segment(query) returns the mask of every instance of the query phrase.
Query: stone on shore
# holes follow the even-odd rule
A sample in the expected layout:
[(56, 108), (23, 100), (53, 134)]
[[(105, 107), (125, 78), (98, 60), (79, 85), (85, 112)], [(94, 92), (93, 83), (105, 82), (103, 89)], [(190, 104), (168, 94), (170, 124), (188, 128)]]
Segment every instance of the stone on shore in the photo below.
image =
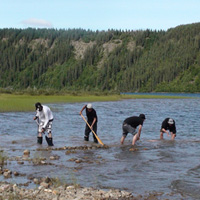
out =
[(106, 190), (101, 190), (93, 188), (81, 187), (77, 187), (73, 185), (65, 186), (60, 186), (55, 188), (50, 186), (48, 182), (47, 184), (45, 181), (41, 182), (39, 187), (34, 189), (21, 188), (15, 184), (8, 184), (0, 183), (0, 199), (18, 199), (19, 195), (21, 199), (50, 200), (54, 199), (58, 199), (58, 195), (59, 196), (59, 200), (65, 200), (84, 199), (93, 200), (100, 199), (98, 200), (109, 199), (109, 200), (124, 199), (122, 200), (134, 199), (134, 198), (131, 193), (123, 191), (113, 189), (108, 191)]

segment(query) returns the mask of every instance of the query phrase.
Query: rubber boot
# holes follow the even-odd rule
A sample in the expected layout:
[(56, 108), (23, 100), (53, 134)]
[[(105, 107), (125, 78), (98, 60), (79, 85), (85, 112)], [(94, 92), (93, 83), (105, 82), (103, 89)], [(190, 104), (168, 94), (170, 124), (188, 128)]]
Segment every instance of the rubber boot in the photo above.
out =
[(98, 141), (95, 135), (93, 134), (94, 143), (98, 143)]
[(38, 144), (42, 144), (43, 138), (44, 137), (37, 137), (37, 142)]
[(46, 135), (45, 137), (47, 142), (49, 146), (54, 146), (53, 143), (53, 138), (48, 138)]
[(84, 140), (87, 141), (89, 141), (89, 137), (88, 136), (84, 136)]

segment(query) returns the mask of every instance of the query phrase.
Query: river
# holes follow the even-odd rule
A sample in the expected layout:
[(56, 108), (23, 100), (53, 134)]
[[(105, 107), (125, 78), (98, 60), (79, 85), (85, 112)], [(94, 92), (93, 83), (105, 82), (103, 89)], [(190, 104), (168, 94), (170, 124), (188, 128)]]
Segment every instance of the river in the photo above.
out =
[[(72, 182), (77, 183), (83, 186), (91, 186), (99, 188), (108, 188), (113, 187), (130, 191), (134, 194), (143, 194), (156, 191), (161, 193), (171, 199), (200, 199), (200, 133), (199, 126), (200, 122), (199, 113), (200, 113), (199, 98), (195, 99), (136, 99), (111, 102), (94, 102), (93, 106), (97, 112), (98, 118), (98, 135), (103, 142), (111, 148), (105, 149), (77, 150), (76, 153), (66, 155), (64, 151), (38, 151), (37, 148), (47, 148), (46, 141), (43, 141), (42, 147), (37, 144), (37, 126), (33, 119), (35, 112), (18, 112), (0, 113), (0, 149), (9, 157), (22, 156), (24, 149), (30, 149), (32, 158), (42, 156), (48, 159), (52, 155), (56, 155), (60, 156), (60, 160), (48, 160), (53, 165), (39, 166), (31, 165), (29, 161), (20, 166), (16, 161), (9, 161), (6, 167), (12, 170), (16, 169), (22, 173), (26, 173), (26, 177), (14, 177), (5, 181), (20, 183), (24, 181), (27, 176), (31, 174), (36, 177), (45, 176), (57, 177), (61, 178), (63, 182)], [(90, 134), (90, 142), (83, 142), (85, 123), (79, 114), (84, 103), (74, 103), (72, 104), (49, 104), (54, 114), (53, 131), (53, 137), (54, 147), (93, 145), (93, 139)], [(137, 116), (141, 113), (145, 113), (146, 117), (143, 127), (140, 141), (137, 141), (136, 145), (137, 151), (130, 151), (132, 138), (131, 134), (127, 135), (124, 145), (120, 145), (120, 140), (122, 133), (122, 123), (125, 118), (133, 115)], [(164, 140), (159, 139), (159, 132), (162, 121), (167, 117), (173, 118), (176, 122), (177, 136), (173, 142), (164, 134)], [(80, 163), (71, 162), (69, 158), (75, 158), (84, 161)], [(4, 180), (3, 176), (0, 176), (0, 181)]]

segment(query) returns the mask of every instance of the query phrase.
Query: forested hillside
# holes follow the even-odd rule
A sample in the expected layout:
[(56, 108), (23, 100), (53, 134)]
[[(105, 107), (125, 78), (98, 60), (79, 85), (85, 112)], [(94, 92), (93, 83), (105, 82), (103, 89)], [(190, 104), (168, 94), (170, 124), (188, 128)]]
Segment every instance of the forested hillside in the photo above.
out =
[(150, 30), (126, 31), (119, 30), (99, 31), (94, 31), (78, 29), (59, 30), (51, 29), (0, 29), (0, 88), (16, 89), (18, 90), (30, 88), (37, 89), (39, 88), (72, 91), (91, 91), (144, 92), (156, 91), (163, 92), (200, 92), (200, 23), (196, 23), (177, 27), (166, 31), (154, 31)]

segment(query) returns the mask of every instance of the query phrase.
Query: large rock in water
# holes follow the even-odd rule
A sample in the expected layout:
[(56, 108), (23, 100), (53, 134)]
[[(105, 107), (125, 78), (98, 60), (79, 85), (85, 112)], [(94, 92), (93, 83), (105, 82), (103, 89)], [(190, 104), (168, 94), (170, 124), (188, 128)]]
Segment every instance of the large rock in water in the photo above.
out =
[(5, 171), (3, 174), (4, 177), (7, 178), (11, 178), (12, 174), (12, 171), (8, 170), (10, 171)]
[(30, 155), (30, 151), (26, 149), (25, 151), (24, 149), (23, 155), (25, 156), (29, 156)]

